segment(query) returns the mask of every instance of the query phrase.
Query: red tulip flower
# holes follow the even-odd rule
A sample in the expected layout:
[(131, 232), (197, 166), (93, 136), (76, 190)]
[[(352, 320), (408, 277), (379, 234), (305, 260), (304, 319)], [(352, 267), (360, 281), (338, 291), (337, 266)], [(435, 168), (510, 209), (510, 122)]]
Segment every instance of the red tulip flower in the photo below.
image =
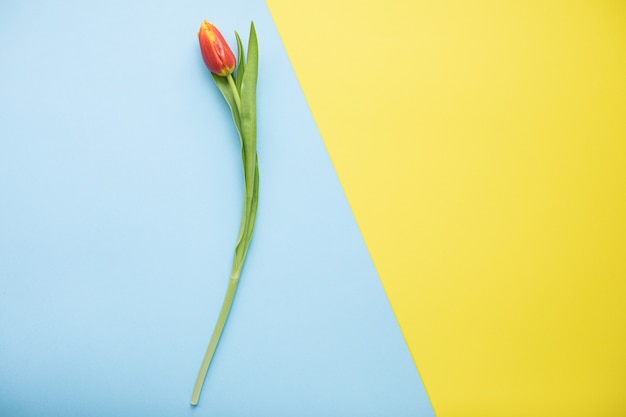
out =
[(201, 25), (198, 35), (202, 57), (208, 69), (216, 75), (225, 76), (232, 74), (236, 66), (236, 59), (232, 51), (217, 28), (210, 23), (204, 20)]

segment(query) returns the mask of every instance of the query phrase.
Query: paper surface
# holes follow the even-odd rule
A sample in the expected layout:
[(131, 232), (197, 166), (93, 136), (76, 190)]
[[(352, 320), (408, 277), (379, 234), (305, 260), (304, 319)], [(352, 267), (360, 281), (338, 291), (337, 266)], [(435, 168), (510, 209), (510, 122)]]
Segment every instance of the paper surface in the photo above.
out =
[(626, 278), (626, 1), (575, 1), (393, 0), (389, 1), (327, 0), (310, 1), (266, 0), (340, 180), (438, 417), (559, 417), (626, 416)]
[[(280, 40), (264, 3), (252, 0), (213, 4), (197, 1), (78, 2), (64, 0), (0, 5), (0, 280), (0, 414), (10, 416), (141, 416), (213, 415), (218, 416), (433, 416), (432, 409)], [(261, 182), (257, 225), (235, 302), (196, 409), (189, 405), (192, 387), (226, 289), (241, 209), (242, 185), (239, 144), (229, 112), (201, 59), (195, 32), (203, 18), (215, 23), (234, 47), (234, 29), (246, 40), (250, 21), (254, 20), (259, 38), (258, 145)]]

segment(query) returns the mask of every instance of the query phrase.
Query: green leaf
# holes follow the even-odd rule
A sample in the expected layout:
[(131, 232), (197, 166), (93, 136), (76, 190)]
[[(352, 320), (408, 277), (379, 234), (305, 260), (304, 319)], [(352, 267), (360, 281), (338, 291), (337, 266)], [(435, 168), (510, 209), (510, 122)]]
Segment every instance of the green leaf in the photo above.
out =
[[(235, 123), (240, 138), (242, 138), (242, 129), (240, 115), (239, 111), (237, 107), (235, 99), (234, 94), (230, 86), (226, 77), (212, 74), (215, 83), (225, 99), (231, 111), (234, 123)], [(242, 141), (242, 147), (243, 145), (243, 139)]]
[(235, 30), (235, 35), (237, 43), (238, 55), (238, 61), (237, 59), (238, 65), (236, 75), (236, 83), (237, 89), (241, 94), (241, 85), (243, 77), (245, 70), (245, 61), (244, 50), (239, 34)]
[(240, 276), (253, 233), (258, 205), (259, 174), (258, 171), (258, 159), (257, 157), (255, 167), (255, 172), (251, 204), (247, 213), (248, 215), (246, 219), (242, 219), (239, 232), (241, 237), (238, 241), (235, 250), (235, 254), (232, 267), (231, 278)]
[(242, 148), (242, 161), (244, 176), (244, 198), (239, 232), (237, 237), (231, 277), (238, 277), (241, 272), (254, 227), (258, 202), (258, 160), (256, 150), (256, 90), (258, 67), (258, 44), (254, 24), (251, 22), (247, 62), (244, 62), (243, 49), (239, 35), (235, 32), (237, 37), (239, 61), (238, 65), (237, 80), (241, 79), (240, 86), (236, 80), (235, 85), (240, 92), (241, 108), (237, 109), (234, 93), (226, 77), (212, 76), (230, 107), (240, 137)]
[(244, 172), (246, 196), (247, 207), (246, 211), (250, 216), (253, 196), (254, 182), (256, 167), (256, 93), (258, 66), (258, 46), (254, 22), (251, 23), (246, 65), (241, 86), (241, 130), (244, 152)]
[(253, 196), (248, 222), (244, 235), (244, 240), (246, 243), (244, 252), (243, 256), (245, 260), (245, 258), (253, 233), (258, 205), (259, 174), (258, 165), (258, 158), (257, 156), (255, 166), (255, 172), (254, 181)]
[(258, 166), (256, 150), (256, 90), (258, 67), (258, 46), (254, 24), (251, 23), (250, 35), (248, 45), (248, 55), (244, 73), (242, 77), (241, 92), (241, 119), (242, 159), (244, 174), (244, 206), (242, 210), (242, 217), (239, 234), (236, 245), (231, 276), (239, 276), (241, 271), (252, 235), (258, 202)]

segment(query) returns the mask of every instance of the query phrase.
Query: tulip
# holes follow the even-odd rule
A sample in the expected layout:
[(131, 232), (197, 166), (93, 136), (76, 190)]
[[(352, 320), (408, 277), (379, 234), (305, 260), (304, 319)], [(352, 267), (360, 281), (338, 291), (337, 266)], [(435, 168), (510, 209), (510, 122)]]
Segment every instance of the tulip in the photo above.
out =
[(200, 47), (203, 59), (208, 69), (213, 73), (220, 76), (226, 76), (232, 74), (236, 66), (236, 59), (232, 51), (217, 28), (210, 23), (204, 20), (201, 25), (198, 35)]
[[(215, 26), (204, 20), (198, 33), (202, 55), (206, 65), (212, 73), (212, 78), (230, 108), (241, 144), (244, 186), (244, 198), (241, 220), (229, 282), (222, 306), (198, 372), (191, 399), (191, 405), (197, 405), (204, 382), (230, 311), (235, 295), (253, 233), (258, 205), (259, 183), (258, 161), (256, 147), (256, 91), (258, 71), (258, 44), (254, 24), (251, 22), (247, 58), (239, 35), (235, 32), (238, 50), (238, 65), (232, 52)], [(237, 65), (236, 76), (232, 75)]]

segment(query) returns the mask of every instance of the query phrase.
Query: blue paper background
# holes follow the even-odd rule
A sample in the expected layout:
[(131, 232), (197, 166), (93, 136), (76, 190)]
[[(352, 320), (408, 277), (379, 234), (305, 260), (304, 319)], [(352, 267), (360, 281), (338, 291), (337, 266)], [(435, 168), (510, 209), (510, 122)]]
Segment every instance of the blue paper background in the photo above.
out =
[[(433, 412), (265, 4), (260, 1), (213, 2), (121, 1), (87, 2), (62, 0), (2, 3), (0, 11), (0, 416), (171, 416), (194, 415), (231, 416), (432, 416)], [(191, 390), (225, 291), (238, 227), (243, 185), (238, 140), (227, 108), (202, 62), (195, 32), (204, 17), (217, 24), (233, 46), (235, 28), (247, 40), (249, 22), (254, 19), (259, 37), (258, 142), (261, 182), (257, 227), (235, 303), (197, 408), (189, 406)]]

